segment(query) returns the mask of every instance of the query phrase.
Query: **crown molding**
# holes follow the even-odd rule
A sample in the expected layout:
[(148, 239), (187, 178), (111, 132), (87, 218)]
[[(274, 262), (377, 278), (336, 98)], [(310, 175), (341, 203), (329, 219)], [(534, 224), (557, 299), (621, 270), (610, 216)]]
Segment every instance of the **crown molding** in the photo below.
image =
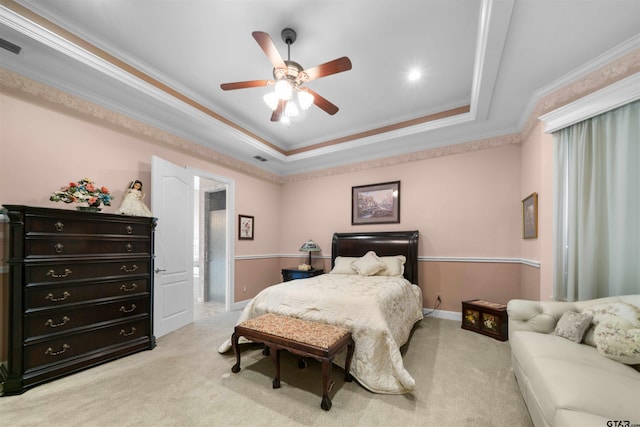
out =
[(640, 72), (632, 75), (595, 92), (543, 115), (539, 117), (545, 124), (545, 133), (551, 133), (566, 127), (622, 106), (634, 101), (640, 98)]

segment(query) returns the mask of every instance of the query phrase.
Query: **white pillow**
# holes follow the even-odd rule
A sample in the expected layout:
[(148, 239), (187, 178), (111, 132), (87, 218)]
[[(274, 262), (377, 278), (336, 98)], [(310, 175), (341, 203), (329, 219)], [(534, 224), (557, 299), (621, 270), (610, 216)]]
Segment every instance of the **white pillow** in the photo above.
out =
[(398, 277), (402, 277), (404, 273), (404, 265), (406, 261), (406, 257), (403, 255), (398, 255), (396, 256), (391, 256), (379, 257), (380, 260), (385, 264), (386, 268), (376, 273), (376, 275)]
[(351, 265), (358, 274), (362, 276), (370, 276), (374, 275), (382, 270), (386, 268), (386, 266), (375, 253), (374, 251), (369, 251), (362, 257), (353, 262)]
[(354, 275), (358, 273), (351, 267), (353, 262), (360, 258), (354, 257), (345, 257), (337, 256), (334, 261), (334, 268), (330, 272), (330, 274), (350, 274)]
[(599, 353), (606, 357), (624, 364), (640, 364), (640, 328), (634, 328), (630, 321), (620, 318), (613, 320), (606, 320), (598, 324), (595, 330), (594, 336), (597, 349)]
[(640, 308), (628, 303), (622, 302), (611, 302), (590, 306), (581, 311), (582, 313), (591, 314), (593, 318), (591, 326), (587, 331), (583, 340), (584, 343), (595, 347), (596, 345), (594, 334), (595, 329), (599, 323), (608, 320), (618, 320), (615, 318), (621, 318), (629, 321), (634, 328), (640, 328)]

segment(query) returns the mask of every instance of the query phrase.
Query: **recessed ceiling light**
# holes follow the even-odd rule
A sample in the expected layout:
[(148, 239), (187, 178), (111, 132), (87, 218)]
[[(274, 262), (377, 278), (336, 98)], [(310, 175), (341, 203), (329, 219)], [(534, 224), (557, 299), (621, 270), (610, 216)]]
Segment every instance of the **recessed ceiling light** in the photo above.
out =
[(421, 71), (418, 69), (414, 69), (410, 71), (408, 75), (408, 79), (411, 81), (415, 81), (420, 79), (422, 75)]

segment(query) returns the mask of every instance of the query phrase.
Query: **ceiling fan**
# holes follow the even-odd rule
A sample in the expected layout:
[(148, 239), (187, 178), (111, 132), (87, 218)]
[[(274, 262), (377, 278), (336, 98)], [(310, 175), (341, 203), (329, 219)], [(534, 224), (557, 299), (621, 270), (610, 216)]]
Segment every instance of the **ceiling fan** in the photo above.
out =
[(266, 32), (254, 31), (252, 35), (266, 55), (274, 67), (272, 80), (257, 80), (220, 84), (222, 91), (267, 86), (274, 86), (276, 90), (264, 96), (264, 100), (273, 111), (270, 121), (279, 121), (284, 118), (294, 117), (299, 113), (298, 108), (294, 100), (294, 94), (298, 99), (298, 103), (304, 110), (313, 104), (331, 115), (337, 113), (338, 107), (303, 84), (307, 82), (323, 77), (350, 70), (352, 65), (348, 57), (342, 57), (305, 70), (300, 64), (290, 60), (290, 47), (295, 42), (297, 35), (293, 29), (286, 28), (281, 32), (281, 37), (288, 47), (288, 56), (286, 61), (282, 59), (270, 36)]

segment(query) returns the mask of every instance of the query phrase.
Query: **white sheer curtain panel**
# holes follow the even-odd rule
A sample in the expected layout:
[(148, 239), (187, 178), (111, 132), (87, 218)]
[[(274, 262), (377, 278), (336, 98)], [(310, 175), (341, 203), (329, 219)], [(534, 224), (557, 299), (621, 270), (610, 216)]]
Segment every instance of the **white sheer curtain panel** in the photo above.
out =
[(640, 100), (560, 130), (554, 133), (555, 154), (554, 159), (554, 290), (556, 300), (574, 301), (609, 296), (640, 293)]

